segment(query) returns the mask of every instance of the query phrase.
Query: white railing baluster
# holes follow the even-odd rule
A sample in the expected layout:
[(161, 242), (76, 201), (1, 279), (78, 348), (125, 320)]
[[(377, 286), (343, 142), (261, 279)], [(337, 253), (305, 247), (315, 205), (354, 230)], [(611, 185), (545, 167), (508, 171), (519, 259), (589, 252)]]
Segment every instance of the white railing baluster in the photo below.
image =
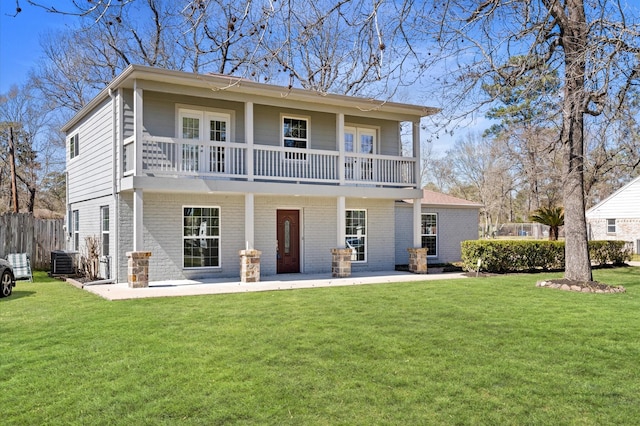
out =
[[(339, 165), (339, 152), (322, 150), (291, 148), (254, 144), (254, 159), (252, 172), (256, 179), (276, 180), (298, 182), (311, 182), (340, 183), (338, 171), (341, 167), (345, 168), (345, 185), (411, 186), (416, 184), (414, 173), (415, 158), (367, 154), (349, 153), (343, 157), (345, 164)], [(145, 136), (143, 140), (143, 171), (154, 175), (193, 176), (207, 178), (241, 177), (248, 178), (247, 161), (247, 145), (243, 143), (195, 141), (175, 138)], [(131, 166), (129, 157), (134, 148), (135, 140), (127, 139), (123, 150), (125, 154), (124, 169), (126, 173)]]

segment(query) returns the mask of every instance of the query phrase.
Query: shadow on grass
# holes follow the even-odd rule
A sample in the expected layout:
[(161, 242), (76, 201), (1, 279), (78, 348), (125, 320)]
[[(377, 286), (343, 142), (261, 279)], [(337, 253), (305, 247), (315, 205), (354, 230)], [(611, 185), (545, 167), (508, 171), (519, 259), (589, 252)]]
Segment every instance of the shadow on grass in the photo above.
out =
[(18, 299), (27, 297), (31, 297), (37, 293), (34, 291), (24, 291), (16, 290), (14, 289), (11, 296), (2, 299), (3, 302), (7, 302)]

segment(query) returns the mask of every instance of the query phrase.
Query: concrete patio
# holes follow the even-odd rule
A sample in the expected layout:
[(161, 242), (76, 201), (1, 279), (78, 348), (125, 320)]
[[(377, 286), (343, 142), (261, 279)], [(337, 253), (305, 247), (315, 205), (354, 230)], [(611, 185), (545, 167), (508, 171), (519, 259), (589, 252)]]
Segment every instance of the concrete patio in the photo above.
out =
[(255, 283), (242, 283), (236, 279), (194, 280), (152, 281), (147, 288), (129, 288), (128, 283), (84, 285), (73, 284), (108, 300), (121, 300), (156, 297), (166, 297), (238, 293), (247, 292), (286, 290), (310, 288), (344, 286), (389, 283), (396, 283), (416, 281), (451, 279), (465, 278), (464, 273), (441, 273), (435, 269), (428, 274), (415, 274), (399, 271), (383, 271), (363, 273), (355, 273), (349, 278), (332, 278), (330, 274), (285, 274), (262, 277), (262, 281)]

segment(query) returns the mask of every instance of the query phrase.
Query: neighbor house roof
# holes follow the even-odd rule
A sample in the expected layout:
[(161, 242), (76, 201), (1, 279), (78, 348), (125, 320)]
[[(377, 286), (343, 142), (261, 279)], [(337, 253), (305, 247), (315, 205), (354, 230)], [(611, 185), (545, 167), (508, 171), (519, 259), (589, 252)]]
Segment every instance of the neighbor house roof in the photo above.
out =
[(603, 200), (586, 211), (587, 217), (592, 218), (635, 218), (640, 217), (640, 176), (638, 176)]
[[(467, 200), (442, 193), (425, 189), (423, 189), (423, 197), (420, 203), (424, 206), (456, 207), (461, 208), (479, 208), (483, 207), (483, 204)], [(410, 199), (401, 201), (409, 204), (413, 204), (414, 200)]]
[(234, 76), (214, 74), (200, 74), (139, 65), (129, 65), (124, 71), (113, 80), (93, 99), (68, 122), (63, 126), (62, 131), (68, 131), (87, 114), (109, 97), (114, 90), (121, 88), (134, 89), (137, 80), (143, 88), (150, 82), (187, 87), (197, 89), (201, 96), (206, 96), (207, 92), (216, 93), (220, 96), (225, 93), (232, 94), (239, 99), (250, 100), (254, 97), (279, 103), (284, 99), (294, 102), (304, 102), (323, 105), (330, 110), (335, 111), (342, 109), (353, 115), (374, 116), (381, 113), (408, 121), (435, 114), (440, 110), (436, 108), (374, 99), (327, 93), (317, 91), (279, 86), (257, 82)]

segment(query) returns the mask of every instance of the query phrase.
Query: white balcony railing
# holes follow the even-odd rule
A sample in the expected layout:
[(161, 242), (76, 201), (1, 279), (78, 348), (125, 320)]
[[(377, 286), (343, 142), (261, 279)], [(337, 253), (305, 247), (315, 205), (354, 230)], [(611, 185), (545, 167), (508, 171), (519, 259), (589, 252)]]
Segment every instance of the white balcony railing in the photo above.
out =
[[(210, 178), (241, 178), (260, 180), (275, 180), (334, 184), (392, 186), (398, 187), (415, 186), (415, 158), (365, 154), (346, 153), (341, 161), (339, 152), (333, 151), (278, 147), (255, 144), (252, 152), (248, 152), (247, 145), (243, 143), (219, 142), (204, 142), (173, 138), (145, 136), (142, 143), (142, 171), (137, 174), (152, 174), (156, 176), (184, 176)], [(135, 142), (132, 138), (128, 138), (123, 145), (123, 175), (136, 174), (134, 162)], [(249, 163), (254, 166), (249, 170)]]

